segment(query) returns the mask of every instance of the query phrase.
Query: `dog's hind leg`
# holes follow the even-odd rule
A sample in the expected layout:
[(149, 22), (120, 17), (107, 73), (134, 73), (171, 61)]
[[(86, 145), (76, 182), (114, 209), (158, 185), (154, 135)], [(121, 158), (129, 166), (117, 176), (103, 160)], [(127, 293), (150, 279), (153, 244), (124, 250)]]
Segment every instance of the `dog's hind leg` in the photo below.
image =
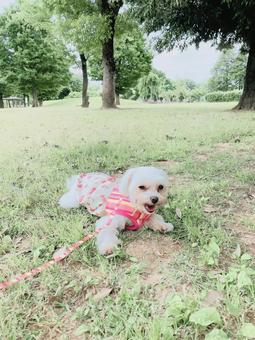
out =
[(67, 180), (67, 188), (70, 190), (62, 196), (59, 200), (59, 203), (61, 207), (66, 209), (73, 208), (78, 208), (80, 205), (78, 197), (75, 186), (75, 183), (78, 176), (73, 176)]
[(59, 199), (59, 203), (61, 207), (67, 209), (74, 208), (78, 208), (80, 205), (79, 201), (78, 201), (76, 192), (72, 191), (70, 191), (66, 193)]

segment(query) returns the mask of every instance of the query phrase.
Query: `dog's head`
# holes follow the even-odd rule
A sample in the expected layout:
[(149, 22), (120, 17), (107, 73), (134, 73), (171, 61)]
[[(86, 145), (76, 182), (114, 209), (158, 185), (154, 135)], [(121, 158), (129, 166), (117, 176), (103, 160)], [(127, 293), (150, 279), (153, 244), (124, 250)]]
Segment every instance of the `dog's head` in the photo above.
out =
[(142, 212), (153, 214), (158, 207), (166, 202), (168, 185), (168, 176), (163, 170), (152, 167), (139, 167), (130, 169), (124, 174), (120, 182), (120, 191), (124, 194), (128, 196), (133, 206)]

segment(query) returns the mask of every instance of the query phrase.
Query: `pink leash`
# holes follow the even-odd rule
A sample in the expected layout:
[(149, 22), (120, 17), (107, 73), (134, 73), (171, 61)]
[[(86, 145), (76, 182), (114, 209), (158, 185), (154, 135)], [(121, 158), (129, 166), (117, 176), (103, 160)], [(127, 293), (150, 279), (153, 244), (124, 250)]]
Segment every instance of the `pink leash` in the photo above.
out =
[(53, 256), (53, 259), (27, 272), (16, 276), (12, 279), (8, 281), (1, 282), (0, 285), (0, 290), (3, 290), (19, 282), (28, 278), (31, 278), (35, 276), (48, 268), (61, 261), (67, 257), (76, 249), (77, 249), (87, 241), (91, 239), (96, 236), (99, 232), (107, 227), (111, 224), (112, 219), (110, 219), (107, 224), (107, 225), (103, 227), (98, 229), (94, 232), (90, 234), (85, 236), (80, 240), (74, 243), (65, 250), (62, 255), (57, 255)]

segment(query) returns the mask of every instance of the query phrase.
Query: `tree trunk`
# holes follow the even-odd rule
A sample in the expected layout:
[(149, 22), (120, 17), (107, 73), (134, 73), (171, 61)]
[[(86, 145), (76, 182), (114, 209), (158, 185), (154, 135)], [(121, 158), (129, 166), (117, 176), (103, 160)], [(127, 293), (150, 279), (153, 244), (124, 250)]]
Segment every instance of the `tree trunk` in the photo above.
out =
[(234, 109), (241, 110), (255, 110), (255, 42), (251, 44), (249, 54), (244, 84), (244, 88), (243, 93), (238, 104)]
[(32, 107), (38, 107), (39, 105), (38, 98), (38, 94), (36, 88), (33, 88), (32, 93)]
[(117, 92), (116, 95), (116, 105), (120, 105), (120, 96)]
[(84, 107), (89, 107), (89, 98), (87, 94), (88, 88), (88, 81), (87, 64), (87, 60), (83, 52), (82, 54), (81, 52), (80, 56), (82, 71), (82, 77), (83, 81), (82, 86), (82, 102), (81, 106)]
[(116, 108), (115, 101), (115, 71), (114, 48), (114, 42), (115, 26), (116, 20), (119, 10), (123, 3), (123, 0), (118, 0), (111, 3), (107, 0), (101, 0), (101, 12), (102, 16), (108, 19), (109, 26), (109, 30), (108, 34), (107, 39), (104, 40), (102, 48), (103, 72), (103, 81), (102, 100), (102, 104), (103, 108)]
[(4, 108), (3, 95), (4, 94), (0, 93), (0, 108)]

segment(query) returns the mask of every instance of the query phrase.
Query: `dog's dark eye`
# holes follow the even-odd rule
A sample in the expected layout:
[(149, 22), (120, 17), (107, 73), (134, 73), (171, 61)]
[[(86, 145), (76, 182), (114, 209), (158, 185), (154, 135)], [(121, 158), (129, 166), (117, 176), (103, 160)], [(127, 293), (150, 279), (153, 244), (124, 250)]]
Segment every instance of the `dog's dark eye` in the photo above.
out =
[(160, 191), (164, 189), (164, 186), (163, 185), (159, 185), (158, 187), (158, 191)]
[(142, 185), (138, 187), (140, 190), (146, 190), (146, 187)]

